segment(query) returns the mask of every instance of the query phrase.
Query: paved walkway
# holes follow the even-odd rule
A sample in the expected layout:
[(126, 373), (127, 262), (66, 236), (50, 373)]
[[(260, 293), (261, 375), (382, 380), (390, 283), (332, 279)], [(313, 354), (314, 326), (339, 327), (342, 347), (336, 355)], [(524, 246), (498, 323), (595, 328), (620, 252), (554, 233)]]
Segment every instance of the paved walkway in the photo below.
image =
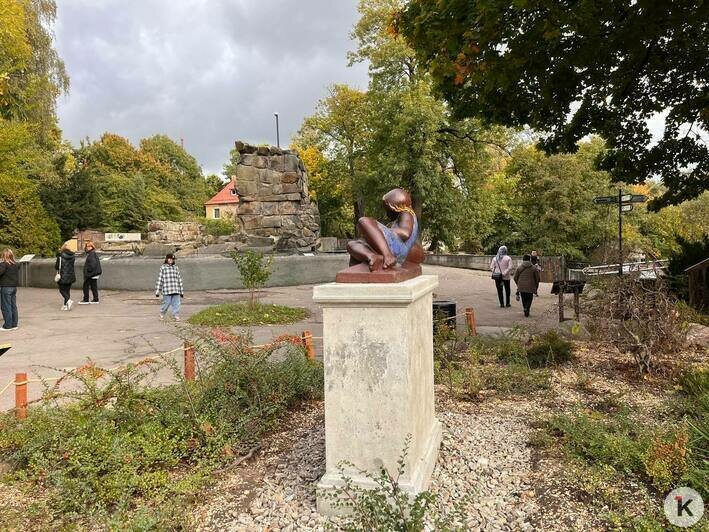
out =
[[(102, 367), (112, 367), (179, 347), (182, 341), (177, 335), (174, 321), (158, 321), (159, 300), (150, 292), (107, 291), (102, 293), (100, 305), (75, 305), (71, 312), (60, 311), (61, 299), (57, 290), (24, 288), (17, 293), (21, 327), (16, 331), (0, 332), (0, 343), (10, 342), (13, 347), (0, 358), (0, 391), (18, 372), (27, 371), (31, 376), (60, 376), (55, 368), (70, 368), (80, 366), (90, 359)], [(513, 301), (513, 308), (503, 309), (498, 306), (494, 284), (488, 273), (435, 266), (424, 266), (424, 273), (438, 275), (440, 284), (435, 293), (436, 298), (455, 300), (459, 314), (467, 307), (474, 307), (480, 332), (485, 333), (516, 325), (553, 326), (555, 316), (552, 307), (555, 297), (550, 294), (550, 285), (540, 286), (540, 297), (535, 299), (531, 318), (525, 320), (520, 306)], [(263, 302), (306, 307), (311, 311), (311, 318), (292, 325), (257, 327), (251, 330), (255, 343), (264, 343), (276, 336), (288, 332), (298, 334), (307, 328), (317, 337), (322, 336), (322, 313), (312, 301), (312, 285), (264, 289)], [(224, 302), (246, 300), (249, 294), (242, 290), (217, 290), (202, 292), (188, 292), (183, 301), (183, 319), (208, 306)], [(14, 403), (14, 391), (11, 386), (0, 398), (0, 411), (12, 407)], [(29, 390), (30, 400), (41, 394), (42, 384), (32, 383)], [(318, 355), (322, 350), (322, 340), (315, 340)], [(458, 318), (459, 327), (464, 327), (464, 318)], [(80, 299), (80, 292), (74, 291), (74, 298)]]

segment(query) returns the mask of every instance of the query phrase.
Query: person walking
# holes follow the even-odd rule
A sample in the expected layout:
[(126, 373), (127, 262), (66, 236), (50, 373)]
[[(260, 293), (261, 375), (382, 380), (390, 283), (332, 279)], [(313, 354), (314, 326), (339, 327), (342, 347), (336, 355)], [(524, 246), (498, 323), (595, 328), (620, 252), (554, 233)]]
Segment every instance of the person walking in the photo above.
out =
[(534, 296), (537, 291), (540, 280), (540, 274), (539, 270), (531, 261), (531, 255), (524, 255), (522, 264), (516, 270), (514, 274), (514, 279), (517, 286), (517, 290), (520, 294), (525, 317), (529, 317), (532, 303)]
[[(84, 280), (83, 285), (83, 300), (78, 304), (99, 304), (98, 285), (98, 280), (102, 272), (100, 261), (95, 249), (95, 246), (92, 241), (88, 241), (85, 246), (86, 256), (83, 269)], [(91, 291), (93, 299), (89, 302), (89, 288)]]
[(19, 267), (16, 262), (14, 254), (10, 248), (4, 249), (0, 258), (0, 305), (4, 322), (3, 326), (0, 330), (5, 331), (10, 330), (14, 330), (18, 328), (18, 311), (16, 303), (16, 296), (19, 277)]
[(61, 310), (66, 311), (70, 311), (74, 303), (70, 296), (71, 285), (76, 281), (75, 268), (75, 255), (73, 251), (69, 249), (68, 242), (65, 242), (56, 258), (55, 265), (56, 274), (55, 279), (58, 285), (59, 291), (63, 298), (63, 305)]
[[(542, 272), (542, 268), (540, 263), (540, 259), (536, 250), (533, 250), (531, 253), (530, 261), (539, 272)], [(535, 296), (537, 296), (539, 292), (535, 291)]]
[(170, 308), (175, 320), (180, 322), (179, 312), (181, 304), (181, 298), (184, 297), (182, 279), (178, 268), (175, 263), (175, 258), (174, 254), (170, 253), (166, 255), (164, 263), (161, 267), (156, 285), (155, 296), (159, 297), (161, 292), (163, 299), (160, 314), (160, 320), (164, 320), (165, 315)]
[[(490, 267), (492, 274), (492, 279), (495, 281), (500, 307), (510, 307), (510, 284), (512, 264), (512, 260), (507, 251), (507, 247), (503, 245), (499, 247), (498, 252), (491, 262)], [(503, 287), (505, 292), (503, 299)]]

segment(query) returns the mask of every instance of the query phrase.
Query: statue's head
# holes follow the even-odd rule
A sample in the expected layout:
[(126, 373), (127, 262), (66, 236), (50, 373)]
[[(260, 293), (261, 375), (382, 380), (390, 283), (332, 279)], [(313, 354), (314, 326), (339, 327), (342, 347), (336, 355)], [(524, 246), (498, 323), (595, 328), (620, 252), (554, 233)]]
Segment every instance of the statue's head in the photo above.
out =
[(382, 199), (386, 209), (387, 209), (388, 213), (396, 215), (401, 212), (409, 212), (413, 215), (411, 196), (408, 191), (400, 188), (395, 188), (384, 195)]

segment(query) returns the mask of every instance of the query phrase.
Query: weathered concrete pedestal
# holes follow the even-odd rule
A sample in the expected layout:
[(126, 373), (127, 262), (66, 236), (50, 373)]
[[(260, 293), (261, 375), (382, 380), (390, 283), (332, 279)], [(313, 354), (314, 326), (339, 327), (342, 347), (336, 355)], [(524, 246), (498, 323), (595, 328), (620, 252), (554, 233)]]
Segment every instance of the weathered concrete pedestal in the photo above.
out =
[(344, 473), (356, 486), (371, 487), (372, 481), (359, 473), (359, 468), (375, 474), (382, 463), (394, 475), (407, 437), (411, 437), (404, 474), (400, 479), (400, 487), (413, 495), (426, 489), (437, 459), (441, 436), (441, 426), (434, 413), (433, 345), (432, 332), (432, 293), (438, 282), (437, 276), (421, 276), (403, 282), (388, 284), (356, 284), (334, 283), (314, 287), (314, 301), (323, 306), (323, 322), (325, 391), (326, 472), (318, 484), (318, 511), (329, 516), (335, 512), (325, 494), (343, 483), (339, 466), (343, 460), (354, 464), (355, 468), (345, 466)]

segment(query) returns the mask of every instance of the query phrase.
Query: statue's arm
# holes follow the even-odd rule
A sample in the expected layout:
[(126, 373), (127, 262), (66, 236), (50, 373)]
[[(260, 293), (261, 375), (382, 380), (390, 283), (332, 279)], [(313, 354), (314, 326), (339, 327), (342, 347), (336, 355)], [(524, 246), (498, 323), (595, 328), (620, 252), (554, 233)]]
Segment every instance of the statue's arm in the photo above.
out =
[(414, 217), (410, 214), (406, 212), (402, 212), (400, 216), (398, 222), (398, 227), (393, 228), (392, 231), (404, 241), (408, 240), (412, 233), (414, 228)]

